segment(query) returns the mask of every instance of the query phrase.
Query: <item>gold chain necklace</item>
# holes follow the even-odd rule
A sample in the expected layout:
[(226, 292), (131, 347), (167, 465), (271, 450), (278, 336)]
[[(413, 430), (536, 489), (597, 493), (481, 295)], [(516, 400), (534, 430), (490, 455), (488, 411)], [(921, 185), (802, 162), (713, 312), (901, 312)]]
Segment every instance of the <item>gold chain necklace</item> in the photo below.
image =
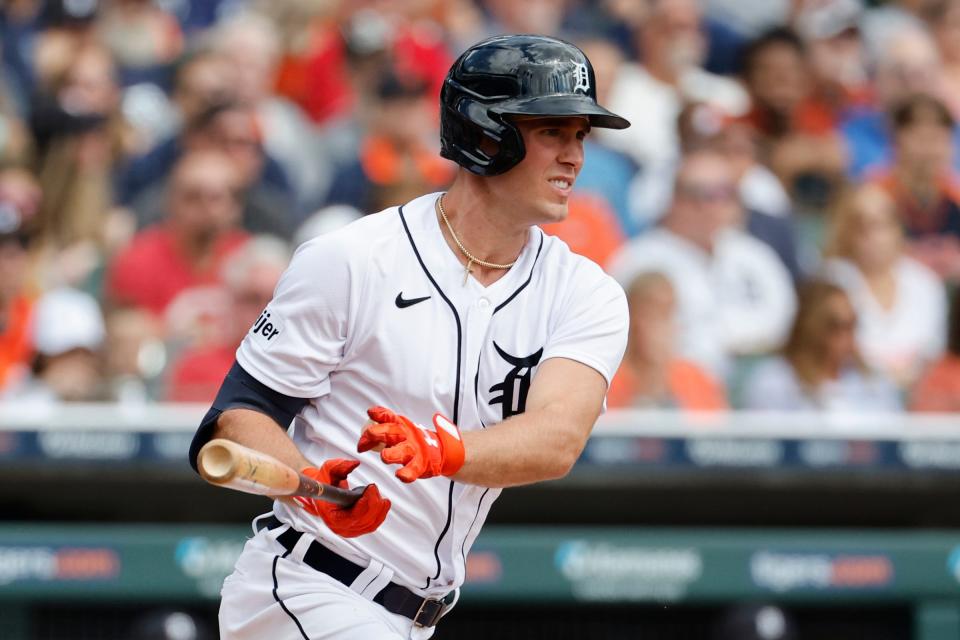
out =
[(468, 277), (471, 272), (471, 268), (474, 263), (488, 268), (508, 270), (516, 263), (516, 260), (506, 264), (499, 264), (479, 259), (472, 255), (464, 246), (455, 233), (445, 213), (442, 202), (442, 194), (437, 202), (439, 212), (451, 235), (455, 243), (461, 251), (468, 259), (464, 275), (464, 286), (467, 282)]

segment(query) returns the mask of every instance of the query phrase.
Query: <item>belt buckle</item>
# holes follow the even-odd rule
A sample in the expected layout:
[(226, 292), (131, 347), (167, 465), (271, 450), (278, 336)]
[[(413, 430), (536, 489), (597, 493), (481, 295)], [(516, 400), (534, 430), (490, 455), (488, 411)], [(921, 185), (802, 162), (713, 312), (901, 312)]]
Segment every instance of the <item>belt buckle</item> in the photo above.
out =
[[(433, 627), (438, 622), (445, 607), (445, 602), (441, 599), (424, 599), (417, 611), (413, 619), (415, 627)], [(434, 605), (429, 608), (428, 605)], [(421, 619), (422, 615), (425, 619)]]

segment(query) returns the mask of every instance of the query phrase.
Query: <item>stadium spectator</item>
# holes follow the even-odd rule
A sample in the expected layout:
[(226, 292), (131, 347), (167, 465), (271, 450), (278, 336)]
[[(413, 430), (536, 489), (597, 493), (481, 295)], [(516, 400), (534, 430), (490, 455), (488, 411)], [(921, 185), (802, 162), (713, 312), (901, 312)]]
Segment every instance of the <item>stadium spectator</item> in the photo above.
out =
[(947, 309), (945, 289), (939, 277), (924, 265), (905, 255), (903, 234), (895, 204), (886, 192), (874, 185), (865, 185), (843, 197), (833, 213), (825, 254), (824, 275), (845, 289), (859, 317), (856, 337), (859, 350), (868, 366), (884, 373), (904, 388), (912, 384), (926, 366), (943, 352)]
[(835, 114), (813, 94), (814, 85), (804, 44), (794, 32), (786, 28), (775, 28), (752, 41), (745, 50), (742, 75), (752, 100), (751, 111), (742, 118), (753, 127), (758, 135), (761, 162), (770, 167), (779, 178), (798, 207), (820, 211), (843, 179), (846, 159), (842, 140), (836, 130), (837, 122)]
[(96, 300), (88, 294), (69, 288), (58, 288), (44, 294), (36, 303), (31, 330), (35, 354), (31, 368), (31, 374), (8, 393), (8, 401), (33, 404), (49, 404), (63, 401), (70, 402), (104, 400), (102, 381), (102, 347), (105, 333), (102, 313)]
[[(224, 154), (234, 165), (238, 180), (238, 196), (242, 204), (241, 227), (253, 233), (269, 233), (289, 239), (300, 219), (294, 195), (280, 166), (265, 152), (253, 108), (238, 102), (228, 102), (210, 106), (188, 125), (167, 161), (172, 164), (183, 152), (212, 151)], [(155, 182), (144, 189), (131, 203), (141, 228), (163, 218), (167, 170), (158, 164), (151, 170), (164, 172), (152, 178)]]
[[(894, 161), (894, 134), (889, 125), (889, 114), (896, 106), (914, 94), (943, 95), (944, 72), (934, 42), (929, 34), (920, 26), (912, 26), (889, 34), (877, 52), (875, 62), (875, 81), (876, 97), (875, 104), (854, 109), (841, 122), (840, 129), (847, 151), (847, 174), (856, 179), (863, 179), (888, 168)], [(960, 126), (953, 129), (954, 169), (960, 169)]]
[(352, 164), (342, 167), (335, 175), (328, 199), (330, 204), (347, 204), (363, 211), (375, 211), (404, 202), (426, 191), (439, 191), (451, 182), (454, 176), (455, 165), (439, 156), (439, 138), (436, 117), (436, 97), (430, 96), (426, 85), (414, 78), (406, 78), (388, 71), (379, 81), (376, 106), (372, 106), (366, 134), (361, 142), (358, 157)]
[(186, 146), (186, 141), (206, 115), (216, 108), (233, 101), (233, 87), (235, 80), (231, 68), (224, 57), (205, 49), (200, 49), (190, 53), (181, 60), (175, 69), (174, 84), (170, 102), (164, 109), (169, 113), (168, 122), (157, 125), (161, 130), (153, 131), (152, 137), (166, 132), (165, 137), (131, 161), (118, 178), (118, 201), (127, 207), (150, 188), (163, 181)]
[[(126, 87), (123, 94), (123, 110), (127, 119), (136, 130), (144, 146), (139, 155), (145, 155), (161, 145), (169, 146), (185, 123), (193, 121), (210, 106), (231, 100), (235, 91), (236, 81), (232, 68), (225, 57), (212, 50), (205, 39), (198, 42), (191, 42), (188, 48), (170, 67), (168, 73), (171, 87), (167, 89), (148, 80)], [(126, 200), (129, 196), (128, 191), (136, 192), (142, 185), (121, 185), (125, 190), (119, 195)]]
[(744, 409), (791, 411), (895, 411), (902, 407), (897, 387), (887, 378), (870, 370), (862, 360), (856, 344), (857, 317), (855, 310), (843, 288), (827, 281), (813, 280), (801, 286), (799, 294), (799, 307), (788, 339), (781, 354), (756, 363), (744, 383)]
[(27, 225), (28, 216), (38, 205), (38, 196), (35, 183), (28, 183), (33, 189), (23, 190), (24, 178), (7, 170), (0, 173), (0, 398), (4, 397), (9, 389), (18, 386), (28, 373), (28, 367), (33, 355), (31, 329), (35, 297), (28, 284), (28, 258), (27, 247), (29, 240)]
[(780, 345), (787, 332), (795, 307), (794, 291), (789, 274), (773, 250), (736, 226), (741, 215), (733, 172), (726, 159), (713, 151), (699, 149), (683, 159), (675, 182), (673, 202), (668, 213), (657, 227), (632, 240), (610, 259), (608, 271), (625, 287), (639, 272), (662, 271), (671, 281), (677, 294), (680, 340), (679, 355), (698, 362), (722, 380), (729, 374), (733, 355), (763, 353)]
[(704, 103), (689, 103), (678, 117), (678, 131), (684, 153), (696, 148), (708, 146), (727, 156), (738, 177), (738, 186), (742, 202), (747, 209), (778, 217), (788, 217), (792, 215), (792, 203), (780, 180), (759, 160), (758, 133), (751, 125), (741, 119), (728, 116), (721, 111)]
[(225, 56), (210, 48), (198, 46), (183, 54), (175, 65), (173, 71), (173, 84), (170, 97), (173, 116), (175, 123), (168, 133), (171, 137), (187, 123), (193, 122), (203, 113), (213, 106), (225, 103), (235, 98), (237, 78), (235, 68)]
[(224, 154), (212, 151), (198, 151), (186, 154), (174, 167), (166, 202), (168, 216), (137, 234), (130, 243), (113, 261), (108, 270), (106, 292), (113, 305), (140, 307), (160, 317), (177, 296), (191, 288), (218, 283), (222, 262), (247, 241), (248, 235), (238, 228), (241, 212), (238, 196), (239, 182), (234, 163)]
[(708, 105), (691, 103), (682, 111), (678, 121), (682, 149), (687, 153), (694, 150), (709, 149), (723, 156), (727, 161), (736, 181), (742, 208), (739, 225), (751, 235), (771, 247), (777, 254), (794, 279), (799, 280), (801, 270), (798, 255), (798, 242), (790, 209), (791, 204), (778, 179), (765, 167), (757, 161), (756, 132), (744, 122), (727, 117)]
[(890, 115), (895, 143), (895, 162), (887, 172), (875, 176), (874, 181), (885, 189), (896, 201), (899, 216), (909, 240), (909, 252), (948, 281), (956, 281), (960, 276), (960, 180), (951, 165), (952, 157), (951, 133), (954, 123), (945, 105), (934, 97), (918, 93), (895, 105)]
[(267, 18), (257, 13), (247, 12), (230, 18), (218, 26), (214, 34), (213, 46), (233, 68), (231, 75), (236, 79), (233, 88), (236, 99), (254, 109), (265, 152), (276, 160), (290, 180), (297, 203), (314, 207), (321, 202), (329, 186), (332, 168), (314, 128), (297, 105), (282, 97), (272, 94), (281, 47), (277, 30)]
[(676, 356), (676, 296), (669, 279), (661, 273), (647, 272), (639, 275), (626, 287), (630, 314), (630, 332), (624, 360), (612, 382), (607, 399), (610, 408), (672, 408), (694, 411), (727, 409), (727, 404), (723, 387), (707, 372), (695, 363)]
[(923, 412), (960, 412), (960, 289), (954, 289), (951, 302), (947, 332), (947, 349), (943, 356), (927, 369), (911, 391), (909, 405), (910, 411)]
[(596, 135), (600, 141), (631, 156), (640, 167), (640, 178), (634, 187), (631, 208), (638, 227), (645, 227), (662, 215), (669, 204), (672, 179), (680, 154), (676, 123), (684, 102), (691, 101), (712, 104), (728, 114), (738, 115), (748, 108), (748, 97), (740, 86), (731, 79), (711, 74), (702, 69), (706, 48), (699, 5), (696, 0), (655, 0), (647, 4), (635, 3), (639, 10), (648, 5), (648, 12), (638, 17), (634, 36), (641, 63), (632, 62), (621, 65), (612, 83), (608, 99), (610, 108), (632, 121), (645, 123), (614, 134), (600, 130)]
[(170, 364), (166, 395), (167, 401), (196, 402), (211, 402), (224, 377), (233, 363), (236, 350), (244, 336), (268, 304), (281, 274), (289, 263), (290, 255), (286, 244), (275, 238), (261, 236), (253, 238), (224, 263), (221, 277), (228, 299), (219, 335), (203, 343), (192, 346), (178, 355)]
[(103, 246), (106, 227), (112, 222), (113, 184), (117, 169), (136, 148), (137, 142), (121, 113), (113, 61), (106, 49), (96, 44), (86, 44), (71, 50), (66, 66), (51, 75), (43, 93), (38, 94), (32, 108), (31, 123), (38, 150), (38, 174), (44, 196), (38, 220), (41, 239), (58, 248), (84, 243)]

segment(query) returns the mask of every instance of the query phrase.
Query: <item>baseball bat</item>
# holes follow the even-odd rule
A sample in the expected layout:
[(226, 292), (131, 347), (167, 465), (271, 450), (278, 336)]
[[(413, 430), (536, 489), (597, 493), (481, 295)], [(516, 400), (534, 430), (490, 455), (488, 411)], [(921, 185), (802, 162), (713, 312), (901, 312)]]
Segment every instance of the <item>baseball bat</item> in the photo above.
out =
[(249, 493), (273, 497), (298, 496), (323, 500), (342, 506), (350, 507), (361, 496), (366, 487), (357, 487), (353, 489), (344, 489), (317, 481), (296, 471), (276, 458), (226, 439), (219, 438), (211, 440), (202, 447), (198, 455), (197, 464), (200, 475), (211, 484)]

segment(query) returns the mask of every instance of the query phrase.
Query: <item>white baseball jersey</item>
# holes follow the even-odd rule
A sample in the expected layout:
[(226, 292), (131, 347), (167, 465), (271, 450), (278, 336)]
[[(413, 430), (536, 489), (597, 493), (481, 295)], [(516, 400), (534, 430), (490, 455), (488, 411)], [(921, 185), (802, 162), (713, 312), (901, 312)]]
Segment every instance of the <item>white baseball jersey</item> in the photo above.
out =
[(317, 466), (329, 458), (359, 458), (363, 462), (350, 476), (351, 486), (374, 482), (393, 505), (384, 523), (376, 532), (350, 539), (340, 538), (307, 512), (275, 503), (276, 515), (362, 567), (374, 560), (392, 570), (392, 580), (426, 596), (442, 596), (464, 581), (465, 558), (500, 490), (459, 483), (444, 477), (422, 479), (406, 486), (393, 476), (399, 466), (383, 464), (376, 453), (357, 454), (356, 446), (370, 406), (383, 405), (425, 426), (436, 411), (445, 414), (465, 430), (482, 429), (524, 411), (527, 393), (538, 366), (549, 358), (564, 357), (591, 366), (610, 381), (624, 353), (629, 317), (623, 289), (594, 263), (569, 251), (564, 243), (533, 226), (517, 263), (500, 279), (486, 288), (471, 277), (464, 284), (464, 267), (446, 243), (435, 214), (436, 192), (368, 217), (301, 245), (278, 285), (275, 296), (238, 349), (237, 360), (246, 371), (267, 386), (285, 395), (312, 399), (293, 422), (292, 437), (305, 456)]

